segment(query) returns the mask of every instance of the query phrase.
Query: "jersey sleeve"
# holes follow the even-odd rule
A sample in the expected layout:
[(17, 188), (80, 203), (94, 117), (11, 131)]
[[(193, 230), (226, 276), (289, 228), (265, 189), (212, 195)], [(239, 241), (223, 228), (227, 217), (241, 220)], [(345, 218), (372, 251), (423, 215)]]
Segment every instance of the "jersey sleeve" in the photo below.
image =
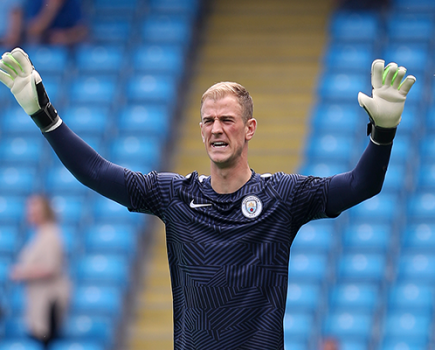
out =
[(125, 169), (125, 181), (126, 183), (131, 205), (127, 208), (133, 212), (138, 212), (156, 215), (165, 222), (165, 211), (176, 192), (176, 187), (175, 180), (183, 178), (181, 175), (170, 173), (159, 173), (154, 171), (146, 174)]
[(330, 177), (320, 178), (322, 177), (307, 176), (295, 174), (287, 174), (279, 173), (277, 177), (279, 184), (278, 188), (283, 200), (286, 204), (291, 215), (293, 221), (296, 225), (300, 226), (312, 220), (330, 217), (326, 214), (327, 196), (328, 190), (331, 179)]

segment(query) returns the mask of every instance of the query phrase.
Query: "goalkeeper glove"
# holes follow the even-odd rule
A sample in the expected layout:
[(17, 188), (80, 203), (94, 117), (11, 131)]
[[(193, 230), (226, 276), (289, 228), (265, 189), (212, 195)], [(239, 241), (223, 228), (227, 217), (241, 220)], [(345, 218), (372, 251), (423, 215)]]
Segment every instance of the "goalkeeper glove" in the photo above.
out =
[(43, 133), (53, 130), (59, 126), (62, 122), (57, 112), (50, 102), (43, 85), (42, 80), (39, 74), (34, 68), (27, 54), (21, 48), (15, 48), (11, 53), (7, 52), (3, 54), (0, 63), (0, 81), (7, 86), (15, 97), (17, 101), (24, 110), (33, 120)]
[(396, 132), (397, 126), (400, 122), (406, 98), (408, 93), (416, 80), (415, 76), (410, 75), (405, 78), (403, 82), (401, 82), (406, 72), (405, 67), (398, 67), (396, 63), (390, 63), (384, 68), (385, 61), (378, 59), (373, 62), (371, 68), (372, 98), (360, 92), (358, 95), (358, 102), (367, 112), (370, 119), (370, 123), (368, 129), (368, 134), (371, 134), (371, 138), (373, 142), (379, 145), (387, 145), (392, 143)]

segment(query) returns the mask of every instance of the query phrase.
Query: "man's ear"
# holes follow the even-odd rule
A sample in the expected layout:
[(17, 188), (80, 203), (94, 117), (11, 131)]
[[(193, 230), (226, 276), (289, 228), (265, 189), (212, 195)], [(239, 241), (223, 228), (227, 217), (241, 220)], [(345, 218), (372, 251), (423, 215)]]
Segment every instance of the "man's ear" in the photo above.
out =
[(254, 136), (257, 126), (257, 122), (255, 118), (250, 118), (246, 123), (246, 134), (245, 138), (249, 141)]

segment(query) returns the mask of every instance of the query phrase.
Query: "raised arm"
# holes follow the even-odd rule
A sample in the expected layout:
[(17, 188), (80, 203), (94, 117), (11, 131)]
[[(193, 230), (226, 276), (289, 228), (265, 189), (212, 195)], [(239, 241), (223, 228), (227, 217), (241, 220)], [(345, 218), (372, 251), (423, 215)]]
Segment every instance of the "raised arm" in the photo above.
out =
[(75, 177), (86, 186), (111, 199), (125, 206), (130, 206), (128, 191), (124, 179), (124, 169), (107, 161), (69, 129), (62, 121), (56, 110), (51, 104), (47, 95), (40, 76), (33, 66), (26, 53), (18, 48), (3, 54), (0, 64), (0, 81), (8, 87), (14, 95), (17, 101), (25, 111), (33, 120), (40, 129), (62, 162)]
[(370, 121), (368, 132), (370, 136), (370, 142), (357, 165), (351, 172), (337, 175), (332, 178), (328, 194), (326, 213), (332, 217), (353, 206), (377, 194), (381, 191), (388, 165), (393, 141), (397, 127), (400, 122), (407, 94), (417, 79), (413, 76), (408, 76), (401, 82), (407, 70), (403, 67), (398, 67), (396, 63), (391, 63), (384, 67), (384, 60), (375, 60), (372, 65), (371, 78), (373, 88), (371, 97), (360, 92), (358, 96), (359, 105), (367, 111)]

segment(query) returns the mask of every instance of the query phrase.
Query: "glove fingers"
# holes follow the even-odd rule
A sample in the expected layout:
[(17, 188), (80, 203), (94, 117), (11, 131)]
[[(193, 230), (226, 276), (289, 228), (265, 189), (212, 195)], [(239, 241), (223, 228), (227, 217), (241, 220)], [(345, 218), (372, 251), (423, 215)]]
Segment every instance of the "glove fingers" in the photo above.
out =
[(373, 88), (380, 88), (382, 85), (382, 80), (384, 69), (384, 60), (378, 59), (377, 59), (372, 63), (371, 74), (371, 80)]
[(383, 85), (384, 83), (387, 87), (388, 86), (392, 85), (393, 80), (395, 77), (398, 67), (396, 63), (392, 62), (393, 63), (389, 63), (385, 69), (383, 75)]
[(0, 60), (0, 69), (5, 73), (10, 76), (11, 79), (15, 79), (17, 75), (15, 70), (8, 64), (6, 63), (2, 60)]
[(15, 48), (11, 53), (7, 52), (2, 56), (2, 60), (10, 66), (15, 71), (17, 75), (22, 76), (26, 76), (30, 75), (33, 69), (33, 66), (30, 61), (27, 54), (20, 48)]
[(405, 79), (399, 87), (399, 91), (403, 94), (402, 95), (406, 96), (415, 82), (416, 80), (416, 78), (414, 76), (410, 75), (405, 78)]
[(394, 89), (398, 89), (402, 80), (406, 73), (406, 68), (402, 66), (400, 66), (397, 71), (396, 74), (396, 75), (393, 79), (392, 85)]
[(13, 84), (13, 78), (7, 73), (2, 70), (0, 70), (0, 81), (4, 84), (9, 88), (12, 88)]

